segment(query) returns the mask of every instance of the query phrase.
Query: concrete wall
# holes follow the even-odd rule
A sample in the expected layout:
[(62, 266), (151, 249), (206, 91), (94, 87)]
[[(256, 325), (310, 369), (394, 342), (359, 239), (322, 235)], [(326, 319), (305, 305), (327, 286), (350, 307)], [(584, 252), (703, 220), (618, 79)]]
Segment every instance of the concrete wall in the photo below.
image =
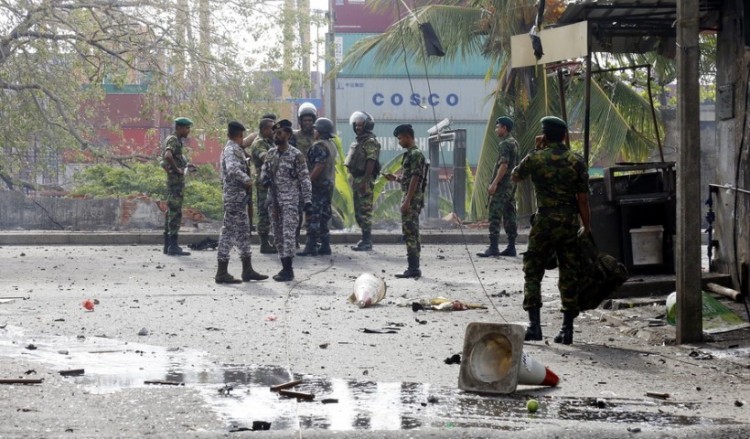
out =
[[(163, 206), (146, 198), (108, 199), (77, 199), (54, 197), (28, 197), (17, 191), (0, 191), (0, 230), (84, 230), (99, 231), (124, 230), (162, 229), (164, 222)], [(194, 220), (188, 216), (187, 222)]]

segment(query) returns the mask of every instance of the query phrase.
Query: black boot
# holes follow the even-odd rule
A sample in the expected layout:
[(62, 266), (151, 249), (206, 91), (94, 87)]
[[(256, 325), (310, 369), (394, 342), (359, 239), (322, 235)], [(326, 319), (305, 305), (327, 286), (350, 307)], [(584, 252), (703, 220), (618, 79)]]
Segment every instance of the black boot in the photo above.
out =
[(556, 343), (561, 343), (567, 345), (572, 344), (573, 340), (574, 320), (576, 316), (576, 313), (569, 311), (564, 311), (563, 316), (563, 324), (561, 329), (559, 333), (555, 336), (554, 341)]
[(218, 261), (218, 267), (215, 279), (216, 284), (237, 284), (243, 282), (240, 280), (235, 278), (228, 273), (228, 261)]
[(506, 248), (501, 252), (498, 254), (501, 256), (516, 256), (517, 254), (515, 246), (515, 238), (510, 238), (509, 236), (508, 240), (508, 244)]
[(260, 253), (265, 254), (277, 254), (277, 249), (269, 241), (269, 237), (268, 233), (259, 233), (260, 241), (261, 242)]
[(294, 274), (292, 266), (292, 257), (285, 257), (281, 259), (283, 269), (277, 275), (273, 276), (273, 280), (280, 282), (285, 282), (290, 281), (294, 279)]
[(351, 249), (355, 251), (372, 251), (372, 246), (371, 231), (362, 231), (362, 239), (358, 242), (356, 246), (352, 246)]
[(169, 246), (167, 250), (167, 254), (171, 256), (188, 256), (192, 253), (183, 251), (181, 247), (178, 246), (178, 234), (170, 235), (170, 241)]
[(421, 271), (419, 267), (419, 256), (407, 256), (408, 263), (408, 267), (406, 271), (402, 274), (396, 274), (395, 277), (398, 278), (417, 278), (421, 277)]
[(528, 310), (529, 322), (525, 335), (525, 341), (540, 341), (543, 339), (542, 335), (542, 331), (540, 317), (540, 308), (533, 308)]
[(477, 256), (482, 257), (486, 257), (499, 256), (500, 254), (498, 247), (498, 236), (490, 236), (490, 244), (488, 248), (483, 252), (477, 253)]
[(167, 232), (164, 232), (164, 238), (163, 253), (166, 254), (167, 254), (169, 246), (171, 241), (170, 236)]
[(246, 256), (241, 258), (242, 264), (242, 276), (241, 274), (242, 281), (247, 282), (251, 280), (259, 281), (267, 279), (268, 277), (267, 275), (263, 275), (258, 273), (253, 269), (250, 256)]
[(321, 255), (331, 255), (332, 253), (330, 245), (330, 236), (331, 235), (327, 234), (325, 235), (320, 237), (320, 246), (318, 249), (318, 254)]
[(307, 240), (304, 248), (302, 251), (295, 253), (299, 256), (318, 256), (317, 239), (315, 235), (308, 232), (307, 236)]

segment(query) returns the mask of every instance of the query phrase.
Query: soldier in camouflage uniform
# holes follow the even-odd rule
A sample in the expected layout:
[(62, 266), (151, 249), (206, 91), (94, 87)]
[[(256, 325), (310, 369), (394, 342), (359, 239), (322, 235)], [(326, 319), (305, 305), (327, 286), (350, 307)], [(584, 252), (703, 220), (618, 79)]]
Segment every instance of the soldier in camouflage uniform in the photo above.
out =
[(175, 132), (164, 140), (161, 165), (167, 173), (167, 203), (168, 209), (165, 215), (164, 248), (164, 253), (173, 256), (186, 256), (191, 254), (182, 250), (178, 243), (178, 237), (182, 219), (182, 208), (185, 185), (185, 173), (194, 168), (188, 161), (184, 151), (185, 147), (184, 142), (189, 134), (193, 123), (189, 118), (182, 117), (175, 119)]
[[(306, 216), (307, 240), (304, 250), (296, 254), (300, 256), (331, 255), (330, 243), (330, 234), (328, 224), (332, 215), (331, 204), (335, 182), (335, 164), (337, 153), (337, 148), (332, 140), (335, 132), (333, 122), (326, 118), (319, 118), (314, 123), (315, 132), (314, 137), (315, 141), (307, 154), (307, 161), (312, 187), (312, 207)], [(320, 249), (316, 244), (320, 238)]]
[(358, 111), (352, 114), (349, 121), (356, 135), (356, 141), (350, 147), (345, 163), (352, 176), (354, 206), (355, 210), (355, 218), (362, 232), (362, 238), (356, 246), (350, 247), (356, 251), (372, 251), (372, 240), (371, 235), (372, 225), (373, 195), (374, 181), (380, 171), (379, 156), (381, 146), (378, 142), (374, 133), (374, 121), (369, 114)]
[(397, 274), (396, 278), (417, 278), (421, 277), (420, 262), (420, 256), (421, 246), (419, 232), (419, 216), (424, 204), (424, 193), (426, 178), (426, 163), (424, 155), (416, 146), (414, 139), (414, 132), (412, 126), (408, 124), (403, 124), (396, 127), (392, 134), (399, 139), (399, 145), (406, 149), (402, 157), (402, 176), (398, 177), (390, 173), (384, 176), (390, 181), (398, 181), (404, 193), (401, 206), (402, 232), (406, 243), (408, 266), (407, 270), (402, 274)]
[(582, 224), (584, 233), (590, 233), (590, 214), (588, 197), (589, 181), (587, 166), (581, 156), (571, 151), (564, 142), (567, 131), (567, 123), (556, 117), (549, 116), (541, 119), (543, 136), (537, 136), (538, 147), (523, 159), (513, 171), (512, 178), (514, 183), (530, 177), (535, 187), (537, 204), (537, 209), (529, 237), (528, 248), (523, 258), (525, 279), (523, 308), (528, 311), (530, 323), (525, 336), (525, 340), (542, 340), (540, 309), (542, 305), (540, 285), (545, 271), (545, 265), (552, 253), (556, 253), (559, 267), (559, 288), (562, 302), (563, 324), (561, 331), (554, 339), (555, 343), (571, 344), (573, 337), (573, 322), (579, 311), (578, 301), (579, 267), (580, 256), (577, 235)]
[[(243, 149), (247, 150), (254, 142), (260, 134), (259, 132), (257, 133), (253, 132), (246, 136), (243, 140), (242, 145)], [(274, 124), (278, 117), (273, 113), (265, 113), (260, 119), (271, 119)]]
[[(300, 105), (298, 109), (298, 123), (300, 128), (294, 131), (293, 135), (289, 142), (293, 146), (302, 152), (303, 157), (307, 158), (308, 151), (312, 146), (314, 142), (314, 132), (313, 125), (317, 118), (317, 109), (312, 103), (306, 102)], [(299, 205), (299, 222), (296, 231), (296, 246), (299, 247), (299, 237), (304, 218), (303, 213), (303, 204)]]
[(265, 118), (259, 122), (259, 134), (250, 146), (249, 155), (250, 160), (254, 166), (256, 179), (255, 183), (256, 189), (256, 204), (258, 211), (258, 224), (257, 229), (261, 244), (260, 249), (260, 253), (265, 254), (272, 254), (276, 253), (276, 248), (269, 243), (270, 221), (268, 211), (266, 207), (266, 201), (268, 192), (268, 188), (263, 186), (260, 181), (261, 169), (268, 152), (273, 146), (273, 126), (275, 122), (271, 119)]
[(251, 262), (251, 254), (250, 229), (247, 203), (251, 202), (252, 180), (244, 152), (241, 147), (245, 127), (239, 122), (233, 121), (228, 123), (228, 141), (224, 148), (221, 158), (220, 169), (224, 210), (224, 217), (218, 245), (218, 266), (215, 283), (241, 283), (227, 272), (231, 248), (236, 246), (239, 251), (242, 263), (242, 281), (263, 280), (269, 278), (254, 271)]
[[(495, 132), (500, 139), (499, 150), (499, 156), (495, 167), (494, 178), (488, 188), (489, 200), (489, 232), (490, 246), (483, 252), (476, 254), (481, 257), (500, 256), (516, 256), (515, 242), (517, 235), (517, 230), (515, 196), (515, 186), (510, 179), (510, 171), (517, 165), (519, 145), (510, 133), (513, 127), (513, 120), (506, 116), (496, 118)], [(501, 221), (507, 235), (508, 243), (507, 248), (500, 252), (498, 246)]]
[(269, 188), (268, 207), (274, 233), (276, 247), (283, 267), (281, 271), (272, 278), (277, 281), (290, 281), (294, 279), (292, 263), (295, 247), (295, 230), (298, 223), (298, 207), (302, 199), (306, 211), (310, 209), (311, 199), (311, 185), (305, 159), (299, 150), (288, 144), (288, 140), (292, 135), (291, 122), (283, 120), (274, 125), (274, 141), (275, 147), (270, 150), (262, 167), (261, 180), (264, 185)]

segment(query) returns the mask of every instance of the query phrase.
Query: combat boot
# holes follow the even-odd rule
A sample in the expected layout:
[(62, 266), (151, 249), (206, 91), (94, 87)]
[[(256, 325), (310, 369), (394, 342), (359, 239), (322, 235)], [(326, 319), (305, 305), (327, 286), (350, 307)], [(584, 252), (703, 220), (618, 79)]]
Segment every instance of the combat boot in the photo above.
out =
[(169, 234), (166, 232), (164, 232), (164, 238), (163, 253), (166, 254), (167, 254), (168, 250), (171, 240)]
[(529, 322), (525, 335), (525, 341), (539, 341), (543, 340), (540, 315), (540, 308), (536, 307), (528, 310)]
[(561, 343), (567, 345), (572, 344), (573, 339), (573, 335), (574, 325), (573, 323), (577, 313), (570, 311), (563, 311), (563, 324), (561, 329), (559, 333), (554, 338), (554, 343)]
[(403, 274), (396, 274), (395, 277), (398, 278), (417, 278), (421, 277), (421, 271), (419, 267), (419, 256), (408, 256), (407, 258), (408, 262), (408, 266), (407, 270), (405, 270)]
[(498, 236), (490, 236), (490, 244), (488, 248), (483, 252), (477, 253), (477, 256), (482, 257), (488, 257), (499, 256), (500, 254), (498, 247)]
[(260, 253), (265, 254), (276, 254), (277, 250), (269, 241), (269, 237), (268, 233), (259, 233), (260, 240), (261, 242)]
[(331, 255), (332, 253), (330, 245), (330, 236), (328, 233), (327, 235), (321, 236), (320, 239), (320, 245), (318, 248), (318, 254), (321, 255)]
[(228, 273), (228, 261), (218, 261), (218, 267), (215, 279), (216, 284), (237, 284), (243, 282), (240, 280), (235, 278)]
[(501, 252), (498, 254), (501, 256), (516, 256), (517, 254), (515, 246), (515, 238), (508, 238), (508, 244), (506, 248)]
[(182, 248), (178, 246), (178, 234), (170, 235), (170, 241), (169, 246), (167, 250), (167, 254), (171, 256), (188, 256), (192, 253), (188, 252), (184, 252)]
[(268, 277), (267, 275), (263, 275), (258, 273), (253, 269), (250, 256), (246, 256), (241, 258), (242, 264), (242, 276), (241, 274), (242, 281), (247, 282), (251, 280), (259, 281), (267, 279)]
[(362, 239), (358, 242), (356, 246), (352, 246), (351, 249), (355, 251), (372, 251), (372, 244), (371, 231), (362, 231)]
[(295, 253), (299, 256), (318, 256), (317, 239), (314, 234), (308, 233), (307, 236), (307, 240), (304, 248), (302, 251)]
[(281, 259), (282, 265), (282, 269), (278, 274), (273, 276), (273, 279), (278, 282), (286, 282), (294, 280), (294, 274), (292, 266), (292, 257), (285, 257)]

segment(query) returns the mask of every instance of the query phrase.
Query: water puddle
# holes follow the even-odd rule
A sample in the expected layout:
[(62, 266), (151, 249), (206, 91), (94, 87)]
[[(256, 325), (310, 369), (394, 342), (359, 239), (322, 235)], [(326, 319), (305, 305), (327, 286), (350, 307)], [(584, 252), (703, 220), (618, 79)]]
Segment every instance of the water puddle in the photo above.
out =
[[(255, 420), (269, 422), (272, 430), (304, 429), (353, 430), (409, 430), (424, 427), (465, 428), (471, 427), (510, 430), (527, 429), (532, 418), (535, 426), (560, 420), (619, 423), (637, 426), (675, 427), (714, 424), (731, 424), (731, 420), (671, 414), (662, 409), (667, 407), (688, 412), (701, 408), (697, 403), (687, 404), (659, 401), (607, 398), (605, 402), (591, 398), (540, 397), (541, 409), (535, 414), (528, 413), (524, 405), (529, 391), (512, 395), (491, 397), (471, 394), (452, 388), (439, 387), (424, 383), (392, 383), (357, 381), (300, 374), (290, 375), (285, 368), (276, 366), (238, 365), (218, 364), (204, 352), (181, 348), (167, 348), (100, 337), (77, 338), (63, 337), (28, 337), (19, 327), (0, 328), (0, 357), (19, 357), (44, 364), (56, 370), (85, 369), (85, 375), (66, 378), (93, 393), (110, 393), (129, 388), (151, 387), (157, 392), (161, 386), (151, 386), (145, 381), (154, 381), (184, 386), (200, 393), (230, 428), (249, 428)], [(303, 381), (293, 391), (315, 394), (315, 400), (307, 402), (285, 397), (269, 390), (270, 386), (294, 380)]]

